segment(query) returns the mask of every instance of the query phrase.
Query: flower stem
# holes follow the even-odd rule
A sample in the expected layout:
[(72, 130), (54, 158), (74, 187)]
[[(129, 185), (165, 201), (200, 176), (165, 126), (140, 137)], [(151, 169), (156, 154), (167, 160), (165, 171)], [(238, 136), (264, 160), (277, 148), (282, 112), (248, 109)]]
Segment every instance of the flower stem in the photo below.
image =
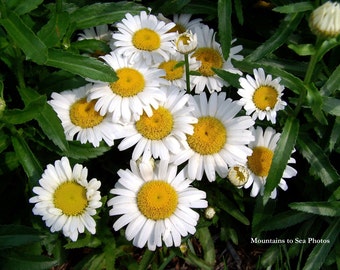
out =
[(188, 94), (190, 91), (190, 76), (189, 71), (190, 73), (189, 66), (189, 58), (188, 54), (184, 54), (185, 63), (185, 67), (186, 81), (186, 90)]

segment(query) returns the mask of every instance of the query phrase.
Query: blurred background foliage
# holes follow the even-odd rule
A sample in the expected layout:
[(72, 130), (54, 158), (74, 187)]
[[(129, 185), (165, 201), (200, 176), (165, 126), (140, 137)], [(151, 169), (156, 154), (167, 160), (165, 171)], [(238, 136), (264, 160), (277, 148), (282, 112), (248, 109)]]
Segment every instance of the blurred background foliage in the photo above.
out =
[[(0, 269), (176, 269), (231, 269), (340, 269), (340, 243), (338, 235), (340, 230), (339, 144), (340, 126), (340, 103), (339, 99), (340, 81), (340, 37), (323, 41), (321, 47), (316, 47), (316, 38), (308, 27), (309, 13), (323, 1), (278, 1), (226, 0), (116, 1), (62, 0), (51, 1), (33, 0), (0, 0), (0, 96), (7, 104), (0, 116), (0, 210)], [(251, 73), (253, 69), (261, 67), (268, 73), (281, 78), (286, 88), (284, 97), (288, 105), (278, 124), (283, 132), (280, 149), (294, 147), (298, 175), (288, 181), (289, 190), (280, 192), (276, 200), (269, 200), (269, 194), (279, 181), (275, 172), (286, 165), (284, 151), (275, 153), (275, 161), (278, 167), (270, 171), (264, 197), (250, 198), (249, 190), (237, 189), (224, 178), (212, 183), (202, 181), (194, 184), (206, 191), (209, 204), (215, 208), (216, 214), (212, 220), (205, 219), (203, 210), (195, 237), (182, 240), (188, 245), (188, 250), (184, 252), (177, 248), (163, 248), (155, 252), (134, 248), (125, 238), (123, 232), (114, 232), (111, 228), (113, 220), (109, 217), (107, 208), (103, 207), (98, 215), (96, 235), (85, 235), (73, 244), (59, 235), (50, 233), (38, 216), (33, 216), (28, 200), (46, 165), (63, 156), (68, 156), (72, 162), (82, 163), (89, 168), (89, 176), (102, 180), (101, 191), (104, 203), (117, 178), (116, 171), (121, 168), (127, 168), (131, 151), (120, 152), (103, 144), (96, 148), (73, 141), (66, 141), (60, 121), (47, 102), (51, 93), (75, 88), (86, 84), (85, 78), (110, 82), (116, 78), (114, 72), (95, 57), (84, 56), (99, 51), (109, 53), (110, 47), (98, 40), (77, 41), (77, 36), (81, 30), (102, 24), (111, 24), (120, 20), (128, 13), (136, 14), (151, 7), (154, 15), (162, 12), (165, 16), (183, 12), (192, 14), (217, 31), (217, 39), (221, 44), (226, 59), (229, 53), (231, 38), (237, 38), (237, 44), (242, 44), (245, 59), (233, 64), (245, 73)], [(221, 77), (232, 85), (224, 90), (231, 97), (237, 100), (238, 76), (220, 72)], [(250, 241), (256, 239), (292, 239), (294, 243), (274, 244), (255, 244)], [(328, 243), (302, 243), (309, 238), (325, 239)], [(311, 59), (315, 60), (314, 74), (306, 75)]]

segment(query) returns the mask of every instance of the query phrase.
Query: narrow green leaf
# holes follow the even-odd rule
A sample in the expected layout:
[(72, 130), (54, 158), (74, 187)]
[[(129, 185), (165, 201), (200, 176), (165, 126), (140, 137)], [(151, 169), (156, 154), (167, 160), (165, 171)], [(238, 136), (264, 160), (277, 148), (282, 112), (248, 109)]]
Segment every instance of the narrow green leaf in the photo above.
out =
[(325, 202), (297, 202), (289, 204), (289, 207), (296, 210), (323, 216), (340, 216), (340, 201), (329, 201)]
[(329, 160), (324, 151), (319, 145), (310, 138), (308, 134), (301, 134), (297, 140), (297, 144), (300, 152), (303, 156), (309, 163), (313, 169), (312, 171), (319, 176), (321, 180), (326, 187), (336, 182), (340, 179), (338, 174), (336, 170), (332, 165)]
[(51, 269), (58, 263), (56, 259), (53, 259), (46, 256), (18, 253), (12, 253), (8, 255), (2, 260), (2, 266), (1, 264), (2, 269), (6, 269), (25, 270), (29, 269), (42, 270)]
[(335, 146), (338, 141), (340, 141), (340, 117), (336, 117), (332, 129), (329, 140), (329, 144), (328, 148), (331, 153), (333, 151)]
[(20, 165), (16, 154), (14, 153), (16, 152), (4, 152), (6, 153), (2, 154), (2, 158), (0, 160), (0, 175), (1, 175), (14, 170), (18, 168)]
[[(247, 217), (239, 210), (237, 208), (234, 203), (230, 201), (227, 197), (223, 196), (223, 199), (217, 200), (216, 203), (218, 207), (226, 212), (242, 223), (246, 225), (249, 225), (250, 223)], [(216, 194), (217, 197), (220, 197), (220, 194)]]
[(314, 9), (312, 2), (299, 2), (297, 3), (289, 4), (282, 6), (280, 6), (273, 8), (273, 11), (281, 13), (293, 13), (309, 11)]
[(312, 84), (311, 85), (307, 87), (307, 94), (306, 99), (308, 104), (311, 108), (312, 112), (314, 116), (321, 124), (326, 125), (328, 124), (327, 120), (323, 113), (321, 109), (322, 107), (322, 97), (318, 89)]
[(24, 109), (20, 110), (21, 109), (6, 110), (4, 113), (3, 118), (2, 120), (8, 123), (14, 124), (15, 125), (24, 123), (36, 118), (40, 113), (41, 112), (41, 108), (46, 104), (46, 97), (42, 96), (41, 96), (29, 103)]
[(12, 10), (19, 15), (22, 15), (27, 13), (35, 9), (42, 3), (43, 3), (43, 0), (32, 0), (28, 1), (18, 0), (6, 0), (6, 2), (7, 8)]
[(18, 15), (13, 12), (9, 11), (6, 18), (0, 20), (0, 25), (1, 23), (7, 32), (7, 33), (14, 41), (18, 47), (22, 49), (26, 56), (33, 61), (39, 64), (43, 64), (46, 62), (48, 53), (45, 45), (23, 21)]
[(218, 29), (219, 39), (221, 46), (223, 55), (225, 59), (228, 59), (231, 45), (232, 37), (231, 17), (232, 9), (232, 5), (231, 0), (218, 0)]
[(54, 49), (49, 49), (49, 57), (45, 65), (51, 66), (62, 69), (81, 76), (85, 78), (89, 78), (93, 80), (108, 82), (112, 82), (117, 79), (116, 75), (114, 71), (111, 67), (96, 59), (89, 57), (75, 54), (70, 52)]
[(240, 75), (228, 72), (228, 71), (220, 69), (212, 68), (215, 73), (224, 80), (232, 86), (236, 88), (240, 88), (239, 80), (240, 76)]
[(270, 197), (272, 191), (276, 188), (280, 181), (287, 164), (295, 145), (299, 130), (299, 124), (298, 120), (293, 117), (286, 118), (287, 119), (278, 143), (276, 148), (274, 152), (274, 155), (265, 186), (264, 194), (263, 199), (265, 205)]
[(0, 153), (4, 151), (10, 144), (10, 137), (5, 133), (1, 130), (0, 131)]
[(207, 264), (212, 266), (215, 264), (216, 256), (214, 242), (212, 238), (211, 234), (208, 227), (202, 227), (197, 230), (196, 235), (200, 242), (200, 243), (202, 246), (204, 254), (204, 260)]
[(338, 116), (340, 116), (340, 99), (333, 98), (329, 97), (325, 97), (324, 96), (322, 104), (323, 103), (322, 109), (326, 112), (333, 115)]
[(316, 270), (320, 269), (323, 264), (324, 263), (329, 252), (333, 246), (335, 241), (337, 238), (340, 231), (340, 220), (339, 218), (334, 220), (333, 221), (329, 226), (320, 239), (324, 239), (329, 241), (329, 243), (320, 243), (316, 245), (310, 254), (302, 270)]
[(41, 237), (38, 232), (34, 229), (23, 225), (18, 225), (12, 224), (10, 225), (0, 225), (0, 250), (24, 245), (35, 242), (41, 241)]
[(285, 43), (287, 39), (297, 27), (303, 17), (304, 13), (293, 13), (287, 15), (279, 27), (272, 36), (247, 57), (247, 60), (255, 62), (273, 52)]
[(109, 45), (105, 42), (101, 40), (91, 39), (85, 39), (73, 43), (71, 44), (71, 48), (73, 48), (82, 51), (80, 52), (85, 52), (91, 55), (102, 55), (110, 53), (111, 49)]
[(66, 151), (60, 153), (60, 155), (65, 155), (71, 158), (75, 159), (79, 161), (83, 161), (103, 155), (103, 154), (111, 149), (111, 148), (103, 143), (98, 147), (93, 148), (92, 144), (86, 143), (88, 144), (82, 144), (78, 141), (70, 141), (69, 144), (69, 149)]
[(135, 2), (120, 2), (116, 3), (112, 2), (110, 3), (97, 3), (90, 5), (85, 6), (75, 10), (75, 11), (70, 14), (71, 23), (75, 23), (77, 29), (83, 29), (104, 24), (111, 24), (121, 20), (123, 18), (124, 18), (126, 13), (136, 14), (143, 10), (146, 10), (146, 8), (139, 4)]
[(329, 96), (333, 94), (336, 90), (340, 90), (340, 64), (333, 72), (329, 77), (325, 84), (321, 87), (320, 91), (321, 95), (325, 96)]
[(294, 51), (294, 52), (300, 56), (309, 56), (314, 54), (315, 53), (315, 49), (313, 45), (311, 44), (289, 44), (288, 47), (289, 48)]
[(24, 138), (18, 134), (19, 135), (12, 136), (12, 144), (19, 161), (29, 179), (31, 186), (35, 186), (40, 178), (43, 170), (42, 169), (41, 165), (38, 160), (34, 154), (31, 150)]
[(240, 0), (234, 0), (234, 4), (237, 18), (240, 25), (243, 25), (244, 21), (243, 12), (242, 5), (242, 1)]

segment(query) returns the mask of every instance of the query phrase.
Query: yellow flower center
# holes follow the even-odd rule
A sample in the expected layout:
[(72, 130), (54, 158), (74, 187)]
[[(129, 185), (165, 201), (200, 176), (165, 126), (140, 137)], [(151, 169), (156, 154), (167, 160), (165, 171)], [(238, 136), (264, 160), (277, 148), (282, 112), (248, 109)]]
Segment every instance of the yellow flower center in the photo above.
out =
[(153, 180), (147, 182), (142, 186), (137, 195), (137, 204), (139, 209), (143, 215), (149, 219), (156, 220), (164, 219), (170, 217), (175, 211), (177, 207), (178, 203), (178, 196), (176, 190), (168, 183), (164, 181), (160, 180)]
[(273, 109), (274, 108), (276, 103), (277, 103), (278, 93), (276, 89), (274, 87), (270, 86), (261, 86), (255, 90), (253, 97), (253, 101), (256, 107), (261, 110), (264, 111), (268, 108)]
[(184, 71), (184, 67), (182, 66), (174, 67), (179, 63), (175, 60), (170, 60), (166, 62), (162, 62), (158, 67), (164, 70), (165, 70), (166, 74), (164, 77), (166, 80), (171, 81), (179, 79), (183, 77)]
[(248, 167), (255, 175), (263, 177), (269, 176), (268, 175), (271, 165), (274, 153), (273, 152), (273, 151), (267, 148), (262, 146), (258, 146), (253, 149), (253, 151), (252, 155), (247, 157), (248, 163)]
[(153, 110), (153, 115), (150, 117), (143, 113), (140, 118), (136, 123), (136, 128), (138, 132), (146, 138), (152, 140), (160, 140), (170, 134), (173, 128), (174, 121), (172, 115), (169, 110), (163, 107), (159, 107), (157, 110)]
[(145, 82), (143, 74), (141, 74), (138, 70), (131, 68), (121, 68), (116, 71), (117, 77), (118, 75), (118, 80), (112, 83), (110, 83), (110, 87), (113, 92), (118, 95), (122, 97), (130, 97), (142, 92), (145, 86)]
[(68, 216), (76, 216), (82, 214), (88, 205), (88, 201), (86, 195), (86, 188), (79, 184), (74, 181), (68, 181), (63, 183), (54, 191), (54, 203), (55, 207), (61, 209), (63, 213)]
[(100, 115), (97, 111), (95, 111), (94, 107), (96, 103), (96, 100), (92, 100), (89, 102), (86, 101), (86, 97), (77, 101), (71, 106), (70, 111), (70, 119), (73, 124), (82, 128), (91, 128), (98, 125), (99, 124), (103, 121), (104, 117)]
[(193, 135), (187, 135), (188, 143), (191, 148), (196, 152), (202, 155), (209, 155), (217, 153), (223, 148), (226, 142), (227, 138), (227, 132), (222, 122), (218, 119), (214, 117), (209, 116), (205, 116), (198, 119), (198, 123), (194, 124), (194, 131)]
[(161, 43), (161, 41), (160, 37), (158, 33), (152, 30), (147, 28), (143, 28), (135, 32), (132, 38), (132, 42), (135, 47), (140, 50), (148, 51), (152, 51), (156, 50), (160, 47)]
[(203, 48), (198, 48), (195, 52), (192, 57), (196, 57), (196, 61), (201, 61), (201, 65), (199, 69), (199, 72), (204, 76), (212, 76), (215, 74), (212, 68), (222, 68), (223, 64), (223, 59), (219, 52), (216, 50), (212, 48), (205, 47)]

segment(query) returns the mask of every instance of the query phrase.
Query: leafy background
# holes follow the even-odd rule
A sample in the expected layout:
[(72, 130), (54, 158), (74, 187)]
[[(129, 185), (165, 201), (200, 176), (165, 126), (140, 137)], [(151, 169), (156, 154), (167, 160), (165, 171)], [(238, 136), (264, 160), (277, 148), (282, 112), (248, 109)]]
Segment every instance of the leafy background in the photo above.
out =
[[(0, 0), (0, 94), (7, 106), (0, 116), (0, 182), (0, 269), (169, 269), (173, 268), (196, 269), (340, 269), (340, 242), (338, 236), (340, 229), (340, 194), (338, 166), (339, 162), (340, 106), (339, 96), (340, 84), (340, 37), (318, 41), (307, 26), (310, 12), (324, 1), (243, 1), (239, 0), (199, 1), (182, 0), (162, 1), (115, 1), (59, 0), (53, 1), (31, 0)], [(252, 73), (253, 68), (261, 67), (275, 77), (281, 77), (286, 89), (284, 97), (288, 105), (280, 116), (277, 128), (282, 134), (267, 181), (264, 197), (250, 198), (249, 190), (237, 189), (225, 179), (218, 179), (213, 184), (203, 180), (195, 185), (207, 192), (209, 204), (218, 212), (212, 220), (205, 219), (203, 210), (195, 236), (183, 240), (188, 246), (186, 253), (177, 248), (163, 248), (154, 252), (135, 248), (126, 240), (122, 231), (114, 232), (111, 228), (113, 221), (109, 216), (107, 207), (103, 207), (97, 218), (97, 234), (80, 237), (77, 242), (71, 243), (60, 235), (50, 233), (39, 217), (33, 216), (28, 200), (46, 165), (66, 155), (74, 163), (81, 163), (89, 168), (89, 175), (102, 181), (101, 193), (105, 204), (108, 192), (117, 180), (116, 170), (128, 167), (131, 151), (120, 152), (103, 144), (96, 148), (73, 141), (66, 141), (59, 119), (47, 102), (51, 93), (75, 88), (85, 84), (85, 78), (106, 81), (115, 80), (115, 73), (96, 58), (83, 55), (99, 51), (110, 52), (106, 44), (93, 40), (77, 41), (77, 34), (83, 29), (103, 24), (111, 24), (122, 19), (127, 12), (136, 14), (150, 6), (154, 14), (162, 12), (165, 16), (186, 11), (215, 29), (225, 57), (229, 55), (231, 38), (237, 37), (237, 44), (242, 44), (245, 59), (233, 64), (245, 73)], [(288, 181), (289, 191), (280, 192), (276, 200), (269, 199), (270, 192), (277, 184), (293, 147), (298, 175)], [(261, 239), (326, 239), (329, 243), (317, 243), (253, 244), (251, 238)], [(230, 87), (224, 89), (230, 97), (237, 99), (238, 76), (216, 69), (217, 74), (230, 83)]]

